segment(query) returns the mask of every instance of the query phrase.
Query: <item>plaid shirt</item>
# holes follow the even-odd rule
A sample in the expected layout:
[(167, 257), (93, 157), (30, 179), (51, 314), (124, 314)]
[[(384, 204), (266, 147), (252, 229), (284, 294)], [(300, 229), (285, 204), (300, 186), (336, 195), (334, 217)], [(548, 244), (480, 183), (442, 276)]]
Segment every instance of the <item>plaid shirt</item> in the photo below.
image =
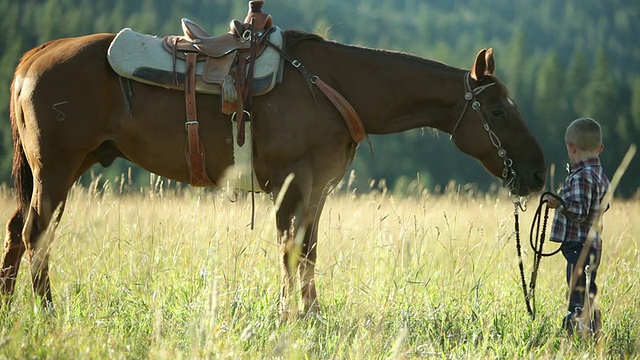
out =
[[(594, 224), (601, 210), (601, 202), (609, 186), (609, 181), (603, 171), (599, 158), (595, 157), (571, 164), (570, 172), (559, 192), (565, 204), (556, 210), (550, 237), (550, 241), (561, 242), (578, 242), (584, 244), (590, 229)], [(596, 237), (592, 246), (599, 248), (601, 244), (601, 229), (595, 229)]]

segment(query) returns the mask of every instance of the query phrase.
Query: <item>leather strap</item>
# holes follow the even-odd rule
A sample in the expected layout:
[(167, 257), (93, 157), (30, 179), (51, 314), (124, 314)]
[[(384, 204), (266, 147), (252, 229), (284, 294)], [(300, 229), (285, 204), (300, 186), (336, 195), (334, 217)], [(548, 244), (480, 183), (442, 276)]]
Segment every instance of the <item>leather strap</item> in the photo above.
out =
[(319, 88), (324, 95), (328, 98), (341, 114), (345, 120), (353, 140), (359, 144), (362, 140), (366, 138), (366, 132), (363, 124), (356, 111), (346, 99), (338, 92), (315, 75), (308, 71), (300, 61), (293, 59), (282, 49), (267, 40), (266, 44), (276, 50), (286, 60), (299, 71), (306, 80), (315, 99), (315, 96), (311, 87), (315, 85)]
[[(245, 99), (246, 101), (245, 93), (246, 93), (245, 89), (247, 85), (246, 83), (247, 79), (245, 78), (246, 70), (246, 58), (243, 54), (239, 54), (239, 60), (237, 77), (237, 81), (238, 87), (237, 86), (238, 97), (236, 110), (234, 119), (237, 123), (238, 131), (236, 140), (239, 147), (243, 147), (245, 140), (244, 132)], [(248, 81), (252, 81), (252, 79), (248, 79)]]
[[(251, 121), (251, 112), (253, 91), (253, 79), (255, 64), (259, 49), (258, 48), (259, 42), (266, 37), (267, 37), (270, 31), (259, 37), (255, 31), (254, 18), (249, 19), (249, 30), (251, 34), (250, 44), (248, 57), (242, 52), (239, 53), (239, 60), (237, 77), (240, 84), (238, 94), (238, 99), (235, 118), (237, 123), (238, 131), (236, 141), (241, 148), (245, 142), (245, 121)], [(249, 116), (249, 120), (245, 120), (245, 114)]]
[(185, 99), (187, 120), (185, 126), (188, 137), (185, 150), (185, 154), (190, 173), (190, 184), (194, 186), (204, 186), (210, 187), (215, 186), (206, 173), (205, 164), (205, 148), (198, 134), (199, 126), (197, 119), (196, 97), (195, 84), (195, 69), (197, 53), (193, 52), (187, 54), (186, 58), (185, 81)]
[(354, 141), (359, 143), (367, 136), (363, 125), (357, 113), (350, 103), (338, 92), (319, 78), (315, 78), (315, 84), (332, 103), (342, 115), (345, 120)]

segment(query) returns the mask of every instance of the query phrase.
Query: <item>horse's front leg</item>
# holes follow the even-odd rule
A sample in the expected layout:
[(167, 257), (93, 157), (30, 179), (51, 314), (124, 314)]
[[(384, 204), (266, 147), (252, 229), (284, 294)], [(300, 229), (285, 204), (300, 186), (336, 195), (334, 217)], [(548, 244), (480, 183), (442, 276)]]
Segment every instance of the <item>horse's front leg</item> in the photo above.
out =
[[(300, 277), (302, 298), (304, 313), (306, 315), (315, 314), (319, 314), (320, 309), (317, 297), (315, 278), (316, 246), (315, 236), (311, 236), (310, 237), (308, 232), (305, 236), (305, 244), (301, 248), (298, 269)], [(306, 243), (313, 237), (312, 244)]]
[(318, 226), (319, 220), (325, 201), (325, 197), (322, 191), (316, 194), (311, 196), (311, 205), (307, 208), (305, 216), (305, 230), (304, 239), (302, 243), (298, 268), (301, 285), (301, 289), (304, 313), (308, 314), (320, 314), (320, 307), (317, 295), (315, 277), (315, 270), (317, 255), (317, 246)]
[(279, 306), (279, 314), (282, 319), (287, 319), (297, 307), (295, 300), (291, 293), (295, 287), (295, 269), (298, 262), (295, 253), (295, 232), (287, 230), (283, 231), (279, 229), (278, 232), (278, 238), (282, 271), (282, 283)]
[(300, 262), (303, 244), (306, 238), (305, 217), (310, 191), (310, 182), (305, 180), (305, 176), (298, 174), (306, 174), (300, 171), (292, 172), (280, 182), (283, 185), (274, 190), (276, 217), (276, 223), (278, 234), (278, 242), (283, 276), (279, 310), (281, 318), (286, 319), (299, 309), (295, 300), (292, 293), (295, 287), (296, 270)]
[(298, 202), (290, 202), (282, 203), (276, 215), (278, 231), (278, 238), (282, 271), (282, 285), (280, 301), (280, 316), (287, 319), (293, 312), (297, 312), (298, 307), (293, 292), (295, 288), (296, 267), (298, 267), (301, 250), (301, 245), (300, 236), (304, 236), (305, 229), (301, 226), (302, 222), (303, 212), (299, 209), (302, 205)]
[(318, 303), (315, 281), (315, 265), (317, 257), (317, 226), (311, 222), (306, 222), (303, 224), (297, 224), (295, 217), (293, 217), (289, 229), (284, 231), (279, 230), (279, 239), (280, 251), (283, 273), (283, 282), (280, 305), (280, 312), (283, 317), (288, 317), (292, 310), (297, 310), (297, 305), (294, 299), (292, 292), (295, 287), (296, 268), (300, 277), (301, 292), (303, 304), (303, 315), (320, 313), (319, 301)]

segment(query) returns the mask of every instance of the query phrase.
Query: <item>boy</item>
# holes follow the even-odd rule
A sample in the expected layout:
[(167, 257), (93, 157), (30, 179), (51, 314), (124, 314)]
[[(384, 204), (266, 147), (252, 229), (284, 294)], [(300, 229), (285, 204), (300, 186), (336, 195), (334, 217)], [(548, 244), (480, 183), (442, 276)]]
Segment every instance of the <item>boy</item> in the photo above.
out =
[[(610, 182), (604, 173), (598, 156), (603, 149), (601, 126), (591, 118), (580, 118), (573, 121), (566, 129), (565, 140), (569, 158), (571, 162), (569, 174), (559, 192), (559, 196), (563, 201), (548, 196), (548, 205), (556, 210), (550, 237), (551, 241), (562, 243), (562, 252), (567, 262), (566, 274), (569, 305), (568, 312), (563, 321), (563, 327), (570, 335), (575, 331), (586, 331), (598, 339), (601, 326), (600, 310), (596, 310), (592, 320), (590, 315), (594, 300), (598, 290), (596, 283), (597, 268), (600, 262), (602, 248), (601, 237), (602, 229), (598, 220), (602, 212), (607, 210), (601, 208), (601, 202)], [(578, 260), (583, 248), (587, 255), (583, 262)], [(589, 303), (585, 305), (585, 292), (588, 288)], [(591, 229), (594, 225), (600, 227)], [(591, 238), (587, 242), (588, 234)]]

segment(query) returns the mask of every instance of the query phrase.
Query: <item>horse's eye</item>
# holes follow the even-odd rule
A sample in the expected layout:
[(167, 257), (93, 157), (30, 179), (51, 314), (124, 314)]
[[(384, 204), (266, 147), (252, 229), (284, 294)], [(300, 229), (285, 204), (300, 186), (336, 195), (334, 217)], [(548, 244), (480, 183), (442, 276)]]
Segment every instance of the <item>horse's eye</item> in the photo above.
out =
[(494, 118), (503, 119), (505, 119), (505, 114), (503, 110), (499, 109), (494, 109), (490, 111), (492, 112), (491, 113)]

